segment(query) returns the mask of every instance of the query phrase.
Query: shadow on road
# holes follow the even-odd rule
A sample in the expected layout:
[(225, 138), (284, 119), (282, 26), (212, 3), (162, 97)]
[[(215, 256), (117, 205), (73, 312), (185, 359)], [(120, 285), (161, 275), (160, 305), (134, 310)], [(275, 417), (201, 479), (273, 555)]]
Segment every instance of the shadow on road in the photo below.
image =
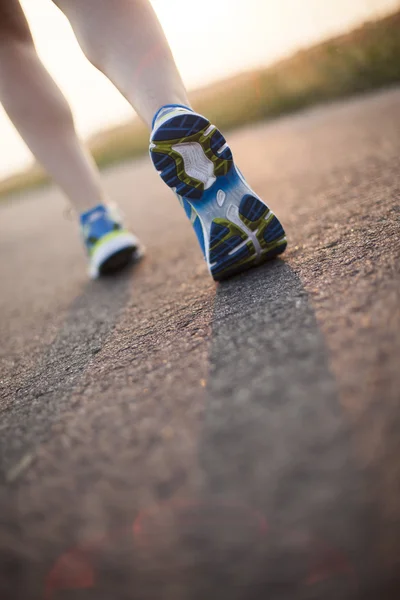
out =
[(25, 453), (30, 450), (30, 439), (35, 447), (45, 438), (49, 428), (61, 414), (69, 408), (68, 403), (72, 390), (79, 384), (89, 363), (100, 349), (113, 328), (121, 311), (130, 298), (130, 289), (132, 284), (131, 271), (128, 269), (113, 277), (113, 285), (110, 285), (110, 278), (87, 283), (81, 294), (76, 298), (69, 308), (64, 322), (60, 327), (52, 343), (43, 353), (39, 362), (31, 372), (27, 372), (18, 388), (9, 390), (12, 395), (12, 404), (9, 410), (4, 411), (2, 415), (2, 434), (0, 438), (0, 454), (2, 461), (0, 468), (0, 479), (12, 481), (19, 475), (19, 469), (22, 469)]
[[(60, 556), (46, 575), (43, 599), (48, 600), (90, 598), (148, 600), (155, 598), (195, 600), (210, 598), (237, 600), (343, 600), (368, 597), (362, 593), (373, 557), (370, 550), (374, 533), (375, 512), (368, 500), (364, 478), (353, 458), (351, 428), (340, 406), (336, 384), (330, 371), (326, 349), (309, 298), (299, 278), (286, 262), (278, 261), (218, 286), (215, 298), (209, 359), (210, 368), (204, 403), (204, 418), (198, 446), (198, 485), (187, 495), (170, 496), (151, 509), (127, 518), (125, 527), (105, 539), (93, 540)], [(93, 295), (90, 288), (72, 305), (68, 318), (44, 359), (49, 387), (56, 386), (58, 399), (64, 385), (70, 392), (71, 380), (57, 380), (65, 346), (75, 347), (76, 386), (90, 359), (88, 344), (83, 351), (81, 339), (90, 340), (89, 347), (107, 336), (128, 299), (130, 278), (121, 277), (114, 286), (100, 286)], [(39, 368), (30, 381), (30, 388), (43, 377)], [(32, 425), (28, 409), (22, 404), (27, 425)], [(42, 404), (43, 411), (55, 410), (51, 402)], [(102, 325), (102, 312), (107, 311), (107, 318)], [(52, 422), (51, 414), (43, 421)], [(51, 361), (56, 355), (61, 362)]]
[[(340, 406), (335, 381), (330, 371), (324, 342), (307, 295), (299, 278), (286, 262), (276, 261), (265, 267), (219, 286), (215, 300), (207, 401), (203, 434), (200, 449), (200, 459), (204, 474), (204, 503), (248, 508), (248, 514), (262, 514), (266, 521), (266, 533), (249, 528), (247, 539), (238, 523), (244, 509), (238, 509), (236, 523), (232, 511), (229, 525), (223, 518), (213, 519), (211, 536), (221, 547), (222, 539), (229, 537), (229, 548), (235, 547), (237, 556), (225, 561), (225, 592), (218, 598), (266, 598), (273, 600), (313, 598), (355, 598), (359, 577), (367, 572), (373, 520), (370, 508), (365, 500), (365, 481), (353, 461), (350, 427)], [(240, 538), (233, 544), (235, 530)]]

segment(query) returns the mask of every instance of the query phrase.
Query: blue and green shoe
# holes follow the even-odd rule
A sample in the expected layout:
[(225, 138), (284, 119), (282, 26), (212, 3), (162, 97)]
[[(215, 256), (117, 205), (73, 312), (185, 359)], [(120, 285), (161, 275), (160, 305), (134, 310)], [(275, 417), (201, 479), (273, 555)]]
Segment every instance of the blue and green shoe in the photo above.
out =
[(196, 233), (210, 272), (214, 280), (221, 280), (260, 264), (279, 255), (285, 250), (287, 243), (284, 230), (276, 216), (249, 186), (234, 162), (231, 151), (222, 133), (203, 116), (184, 106), (168, 105), (161, 108), (154, 117), (150, 143), (150, 154), (153, 164), (163, 180), (177, 195)]
[(101, 204), (80, 215), (81, 231), (89, 259), (89, 275), (94, 278), (117, 271), (139, 258), (142, 252), (138, 239), (123, 226), (119, 215), (114, 207)]

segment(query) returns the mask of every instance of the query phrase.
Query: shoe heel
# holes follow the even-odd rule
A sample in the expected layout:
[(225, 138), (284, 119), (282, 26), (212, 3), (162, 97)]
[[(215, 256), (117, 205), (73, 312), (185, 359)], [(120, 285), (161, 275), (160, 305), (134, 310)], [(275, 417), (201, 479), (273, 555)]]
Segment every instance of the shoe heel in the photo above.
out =
[(284, 230), (279, 221), (264, 203), (251, 194), (245, 194), (242, 199), (238, 208), (224, 219), (214, 219), (211, 225), (210, 236), (209, 254), (210, 272), (215, 280), (220, 281), (276, 257), (286, 249), (287, 243)]
[(150, 155), (154, 165), (164, 182), (178, 194), (190, 200), (200, 199), (207, 188), (211, 187), (218, 177), (227, 174), (233, 166), (233, 160), (231, 151), (220, 131), (202, 116), (194, 114), (182, 114), (174, 117), (162, 124), (156, 131), (152, 137), (150, 145)]

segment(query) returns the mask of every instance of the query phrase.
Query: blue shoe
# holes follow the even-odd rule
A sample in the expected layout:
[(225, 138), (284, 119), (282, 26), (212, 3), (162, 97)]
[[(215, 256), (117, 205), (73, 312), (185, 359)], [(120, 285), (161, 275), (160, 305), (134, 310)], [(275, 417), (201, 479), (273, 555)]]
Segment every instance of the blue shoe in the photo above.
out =
[(252, 191), (234, 162), (231, 151), (221, 132), (204, 117), (183, 106), (169, 104), (158, 111), (154, 119), (150, 142), (150, 155), (156, 169), (166, 184), (176, 193), (194, 228), (211, 274), (215, 280), (221, 280), (260, 264), (279, 255), (285, 250), (287, 243), (284, 230), (276, 217), (264, 202)]
[(80, 215), (80, 221), (83, 238), (88, 253), (89, 261), (89, 274), (92, 278), (96, 278), (100, 275), (111, 273), (117, 271), (136, 259), (141, 255), (141, 250), (139, 242), (137, 238), (123, 227), (119, 216), (114, 208), (108, 205), (99, 205)]

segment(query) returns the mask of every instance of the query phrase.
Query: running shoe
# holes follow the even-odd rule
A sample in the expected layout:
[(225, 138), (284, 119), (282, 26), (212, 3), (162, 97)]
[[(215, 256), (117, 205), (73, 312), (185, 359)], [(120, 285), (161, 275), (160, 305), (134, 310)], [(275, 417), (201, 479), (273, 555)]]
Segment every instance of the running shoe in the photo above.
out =
[(120, 269), (140, 257), (141, 249), (137, 238), (123, 227), (120, 216), (116, 208), (110, 205), (99, 205), (80, 215), (81, 231), (89, 259), (89, 276), (94, 279), (100, 276), (114, 272)]
[(275, 215), (250, 187), (235, 164), (231, 151), (222, 133), (203, 116), (184, 106), (168, 105), (161, 108), (154, 117), (150, 143), (150, 154), (153, 164), (163, 180), (176, 194), (194, 228), (212, 277), (218, 281), (258, 265), (281, 254), (287, 245), (284, 229)]

